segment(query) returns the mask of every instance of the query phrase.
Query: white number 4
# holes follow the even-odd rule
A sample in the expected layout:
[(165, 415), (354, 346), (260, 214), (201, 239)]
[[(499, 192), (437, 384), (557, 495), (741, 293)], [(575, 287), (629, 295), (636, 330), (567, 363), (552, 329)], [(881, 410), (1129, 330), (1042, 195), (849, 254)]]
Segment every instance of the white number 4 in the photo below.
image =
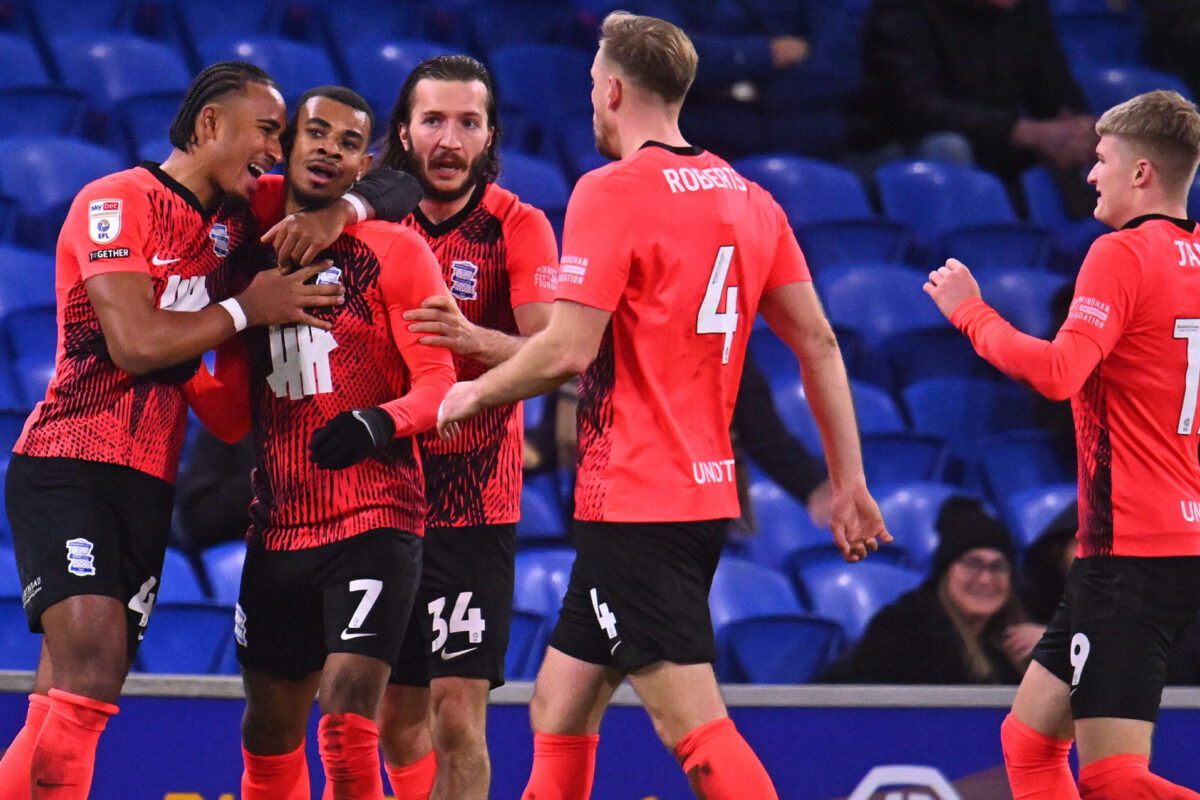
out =
[[(719, 247), (717, 255), (698, 314), (696, 330), (698, 334), (725, 334), (721, 364), (728, 364), (734, 335), (738, 324), (737, 302), (738, 286), (724, 287), (735, 250), (733, 244)], [(718, 311), (724, 289), (725, 312)]]
[(610, 610), (607, 604), (599, 602), (597, 590), (593, 587), (590, 591), (590, 596), (595, 614), (599, 625), (605, 632), (610, 640), (617, 636), (617, 620), (615, 615)]
[(449, 625), (442, 617), (447, 598), (443, 596), (435, 599), (428, 604), (427, 609), (433, 618), (433, 631), (435, 639), (431, 646), (431, 652), (435, 652), (443, 647), (450, 633), (467, 632), (470, 644), (479, 644), (482, 640), (482, 635), (486, 628), (486, 623), (482, 616), (481, 609), (468, 607), (474, 593), (468, 591), (459, 594), (449, 620)]

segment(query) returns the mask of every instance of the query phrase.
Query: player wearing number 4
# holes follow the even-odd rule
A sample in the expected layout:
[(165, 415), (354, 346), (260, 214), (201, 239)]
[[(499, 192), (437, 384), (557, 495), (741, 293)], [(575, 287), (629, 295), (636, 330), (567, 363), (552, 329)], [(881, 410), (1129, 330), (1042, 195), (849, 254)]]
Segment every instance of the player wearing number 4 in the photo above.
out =
[(796, 353), (830, 464), (835, 539), (848, 560), (858, 560), (890, 537), (866, 488), (847, 379), (835, 338), (815, 296), (802, 254), (779, 206), (759, 187), (744, 180), (720, 158), (687, 144), (678, 129), (678, 115), (696, 68), (696, 52), (684, 32), (662, 20), (616, 12), (606, 17), (592, 70), (594, 123), (599, 152), (618, 161), (580, 178), (568, 207), (557, 293), (547, 328), (530, 338), (514, 356), (474, 381), (456, 384), (443, 403), (438, 426), (445, 433), (486, 408), (547, 391), (581, 372), (579, 460), (573, 540), (578, 552), (566, 597), (530, 705), (535, 736), (533, 769), (524, 797), (530, 800), (581, 800), (590, 794), (600, 721), (616, 687), (628, 676), (665, 744), (676, 754), (697, 795), (713, 800), (776, 798), (771, 779), (728, 717), (712, 669), (715, 648), (706, 598), (730, 518), (738, 515), (729, 429), (752, 319), (758, 309)]
[[(235, 630), (247, 701), (242, 727), (244, 762), (242, 800), (296, 800), (310, 797), (303, 743), (313, 696), (320, 698), (319, 748), (326, 775), (325, 798), (368, 800), (383, 798), (375, 714), (400, 646), (418, 585), (425, 511), (422, 471), (413, 436), (432, 427), (439, 402), (455, 376), (449, 352), (420, 343), (401, 315), (427, 297), (445, 292), (437, 261), (416, 232), (388, 223), (369, 222), (351, 226), (325, 253), (337, 266), (318, 276), (318, 282), (341, 282), (346, 303), (320, 315), (330, 330), (301, 325), (263, 329), (219, 351), (215, 381), (202, 374), (189, 389), (199, 416), (220, 437), (234, 442), (253, 424), (258, 452), (251, 517)], [(304, 94), (285, 137), (287, 210), (321, 207), (339, 197), (371, 164), (367, 149), (373, 121), (369, 106), (356, 94), (341, 87), (321, 87)], [(262, 252), (251, 269), (271, 267), (270, 252)]]
[[(1053, 399), (1071, 398), (1078, 442), (1079, 519), (1078, 554), (1068, 576), (1064, 598), (1037, 648), (1000, 735), (1014, 798), (1080, 798), (1102, 800), (1200, 798), (1198, 794), (1149, 772), (1151, 738), (1164, 685), (1169, 644), (1200, 609), (1200, 480), (1195, 423), (1200, 352), (1200, 228), (1187, 217), (1186, 200), (1200, 156), (1200, 117), (1194, 105), (1173, 92), (1157, 91), (1141, 95), (1107, 111), (1095, 125), (1100, 139), (1089, 181), (1099, 192), (1094, 217), (1118, 230), (1096, 240), (1080, 268), (1068, 318), (1051, 343), (1019, 333), (984, 303), (969, 269), (953, 259), (930, 275), (925, 287), (943, 313), (970, 338), (977, 351), (996, 366)], [(1080, 769), (1078, 791), (1067, 761), (1072, 738), (1078, 743)]]

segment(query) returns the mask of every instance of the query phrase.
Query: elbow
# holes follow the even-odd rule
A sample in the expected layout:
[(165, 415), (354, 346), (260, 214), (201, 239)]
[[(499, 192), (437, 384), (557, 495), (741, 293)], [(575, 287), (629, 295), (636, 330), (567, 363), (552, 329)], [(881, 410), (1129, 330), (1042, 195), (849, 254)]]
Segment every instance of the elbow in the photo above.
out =
[(109, 355), (114, 364), (119, 368), (137, 377), (141, 377), (165, 365), (156, 360), (153, 353), (147, 347), (134, 344), (123, 346), (109, 346)]
[(565, 351), (552, 363), (550, 377), (564, 382), (580, 375), (588, 369), (595, 359), (598, 351), (594, 349), (577, 349)]

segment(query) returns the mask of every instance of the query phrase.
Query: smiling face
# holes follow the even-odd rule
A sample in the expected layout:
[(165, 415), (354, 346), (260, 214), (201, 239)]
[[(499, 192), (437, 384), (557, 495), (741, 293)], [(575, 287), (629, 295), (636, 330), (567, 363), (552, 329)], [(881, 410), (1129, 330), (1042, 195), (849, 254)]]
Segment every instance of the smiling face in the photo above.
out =
[(1011, 593), (1011, 566), (1004, 552), (991, 548), (975, 548), (965, 552), (952, 563), (943, 578), (946, 599), (965, 620), (982, 624), (1001, 610), (1008, 601)]
[(434, 202), (445, 203), (457, 201), (469, 194), (481, 179), (486, 156), (492, 137), (487, 115), (488, 91), (482, 81), (452, 81), (421, 79), (414, 88), (409, 123), (400, 123), (399, 134), (405, 148), (408, 164), (405, 168), (417, 177), (424, 189), (426, 198)]
[(364, 112), (327, 97), (315, 96), (309, 98), (297, 112), (295, 136), (288, 156), (287, 180), (289, 197), (303, 208), (319, 208), (342, 196), (369, 167), (371, 158), (366, 148), (371, 134), (369, 116)]
[(285, 105), (278, 90), (262, 83), (248, 82), (243, 90), (223, 98), (203, 110), (201, 122), (209, 133), (208, 142), (212, 154), (211, 168), (212, 182), (217, 192), (223, 196), (245, 199), (257, 188), (258, 178), (283, 158), (279, 137), (285, 125)]
[(1138, 161), (1127, 142), (1116, 136), (1103, 135), (1096, 148), (1097, 160), (1086, 180), (1098, 191), (1097, 203), (1093, 214), (1096, 219), (1114, 228), (1119, 228), (1137, 215), (1134, 209), (1136, 198), (1134, 181), (1139, 169)]

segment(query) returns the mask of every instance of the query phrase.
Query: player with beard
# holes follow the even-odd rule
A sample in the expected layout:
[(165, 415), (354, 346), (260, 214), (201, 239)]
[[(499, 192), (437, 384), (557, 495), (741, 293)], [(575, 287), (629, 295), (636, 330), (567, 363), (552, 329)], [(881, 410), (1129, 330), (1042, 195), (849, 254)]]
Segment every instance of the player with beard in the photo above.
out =
[(730, 518), (739, 515), (729, 431), (747, 340), (757, 310), (795, 353), (825, 446), (833, 492), (831, 531), (845, 558), (855, 562), (890, 538), (866, 486), (848, 383), (835, 338), (812, 287), (805, 260), (778, 204), (719, 158), (685, 142), (677, 120), (696, 69), (696, 51), (684, 32), (663, 20), (615, 11), (603, 21), (600, 45), (592, 67), (594, 123), (600, 153), (618, 160), (579, 179), (568, 206), (556, 299), (549, 324), (510, 358), (474, 381), (455, 384), (443, 401), (438, 426), (446, 435), (484, 409), (551, 390), (580, 372), (579, 463), (572, 540), (577, 552), (566, 596), (530, 704), (535, 762), (523, 796), (529, 800), (582, 800), (590, 795), (600, 721), (616, 687), (627, 677), (649, 712), (659, 737), (678, 758), (696, 795), (713, 800), (777, 797), (765, 769), (727, 715), (713, 671), (714, 643), (707, 598)]
[[(446, 443), (431, 432), (420, 437), (429, 505), (421, 587), (404, 646), (379, 717), (387, 768), (397, 799), (486, 800), (490, 777), (485, 731), (488, 691), (502, 684), (512, 602), (515, 537), (522, 483), (523, 427), (520, 404), (496, 406), (467, 425), (459, 439)], [(407, 171), (419, 179), (426, 194), (408, 222), (433, 248), (452, 297), (436, 294), (405, 315), (422, 342), (452, 350), (458, 380), (469, 380), (513, 354), (524, 338), (545, 326), (555, 286), (558, 250), (546, 216), (497, 185), (499, 125), (491, 77), (483, 65), (467, 56), (440, 56), (420, 63), (403, 84), (390, 119), (378, 163)]]
[[(252, 428), (259, 456), (235, 631), (247, 702), (242, 728), (245, 769), (241, 796), (246, 800), (286, 800), (310, 796), (303, 741), (312, 700), (320, 698), (319, 748), (326, 775), (326, 798), (382, 799), (375, 713), (398, 653), (417, 587), (425, 513), (423, 477), (414, 436), (432, 426), (438, 403), (455, 376), (448, 352), (420, 343), (400, 315), (426, 297), (445, 292), (436, 260), (419, 235), (399, 225), (371, 222), (349, 226), (325, 253), (337, 264), (316, 279), (345, 286), (345, 304), (321, 315), (325, 326), (294, 325), (256, 331), (222, 348), (215, 382), (202, 376), (190, 386), (193, 403), (205, 424), (225, 440), (235, 441)], [(284, 141), (287, 154), (286, 211), (321, 208), (337, 200), (370, 165), (371, 110), (362, 97), (343, 87), (326, 86), (303, 94)], [(272, 253), (263, 250), (248, 265), (250, 269), (272, 267)]]

